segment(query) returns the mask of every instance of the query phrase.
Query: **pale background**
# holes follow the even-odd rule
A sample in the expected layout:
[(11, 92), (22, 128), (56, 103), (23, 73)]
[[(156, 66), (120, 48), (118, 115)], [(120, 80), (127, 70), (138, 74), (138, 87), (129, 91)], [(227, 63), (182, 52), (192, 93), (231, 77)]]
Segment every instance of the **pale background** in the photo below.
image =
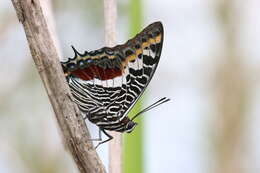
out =
[[(172, 101), (155, 109), (144, 115), (145, 137), (144, 141), (145, 159), (145, 172), (150, 173), (166, 172), (189, 173), (260, 173), (260, 134), (259, 130), (260, 118), (260, 45), (260, 0), (235, 0), (231, 1), (219, 0), (143, 0), (144, 26), (158, 20), (162, 21), (165, 29), (165, 40), (159, 67), (148, 89), (144, 105), (148, 105), (160, 98), (166, 96), (172, 99)], [(31, 58), (22, 26), (18, 22), (11, 1), (0, 0), (0, 106), (0, 173), (57, 172), (77, 172), (69, 156), (65, 153), (61, 143), (53, 113), (42, 84)], [(71, 1), (53, 0), (57, 32), (64, 57), (73, 56), (71, 44), (81, 51), (97, 49), (104, 45), (104, 29), (102, 1), (90, 0)], [(118, 5), (118, 18), (117, 33), (118, 43), (122, 43), (128, 39), (127, 22), (127, 0), (122, 0)], [(102, 159), (107, 166), (107, 150), (105, 145), (98, 149)], [(97, 134), (95, 126), (90, 126), (93, 134)]]

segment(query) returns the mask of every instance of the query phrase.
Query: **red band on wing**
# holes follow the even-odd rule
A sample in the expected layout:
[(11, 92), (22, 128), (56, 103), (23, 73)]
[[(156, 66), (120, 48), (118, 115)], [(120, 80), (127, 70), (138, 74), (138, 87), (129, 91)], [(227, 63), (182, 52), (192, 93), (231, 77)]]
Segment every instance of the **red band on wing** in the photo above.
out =
[(90, 67), (83, 69), (79, 69), (72, 72), (70, 73), (72, 74), (79, 78), (83, 80), (92, 80), (93, 78), (97, 78), (102, 80), (106, 80), (115, 78), (115, 77), (123, 75), (121, 69), (116, 68), (112, 69), (104, 69), (100, 67), (93, 65), (90, 66)]

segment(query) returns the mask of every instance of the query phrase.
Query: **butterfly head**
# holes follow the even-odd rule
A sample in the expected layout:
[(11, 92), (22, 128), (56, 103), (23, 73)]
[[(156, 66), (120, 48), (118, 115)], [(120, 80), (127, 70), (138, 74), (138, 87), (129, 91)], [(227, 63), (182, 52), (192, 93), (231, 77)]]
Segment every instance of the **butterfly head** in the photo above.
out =
[(126, 125), (124, 130), (126, 131), (124, 132), (131, 133), (132, 132), (137, 124), (138, 123), (132, 122), (134, 121), (129, 121)]

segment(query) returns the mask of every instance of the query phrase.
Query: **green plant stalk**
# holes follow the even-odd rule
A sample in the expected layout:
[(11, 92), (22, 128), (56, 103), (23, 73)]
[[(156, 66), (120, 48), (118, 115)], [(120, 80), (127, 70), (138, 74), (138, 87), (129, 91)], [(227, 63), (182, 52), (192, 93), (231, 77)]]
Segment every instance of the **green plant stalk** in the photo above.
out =
[[(123, 164), (123, 173), (143, 173), (143, 147), (142, 149), (143, 143), (143, 125), (142, 118), (140, 117), (136, 120), (138, 124), (138, 125), (131, 134), (128, 134), (124, 135), (124, 145)], [(128, 10), (129, 8), (129, 23), (130, 37), (132, 37), (136, 35), (142, 28), (142, 5), (141, 0), (130, 0), (129, 3)], [(141, 106), (143, 101), (139, 100), (131, 111), (130, 110), (129, 116), (132, 117), (137, 113), (139, 112), (142, 106)]]

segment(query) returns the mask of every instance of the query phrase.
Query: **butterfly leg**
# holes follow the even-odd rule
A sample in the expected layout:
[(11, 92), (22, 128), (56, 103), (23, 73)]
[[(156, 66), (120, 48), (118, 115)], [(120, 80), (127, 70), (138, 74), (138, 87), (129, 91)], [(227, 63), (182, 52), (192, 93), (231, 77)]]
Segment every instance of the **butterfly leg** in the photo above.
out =
[(100, 145), (109, 141), (113, 139), (113, 136), (109, 135), (104, 129), (100, 129), (100, 131), (102, 131), (108, 138), (108, 139), (98, 143), (98, 144), (95, 148), (95, 149)]

